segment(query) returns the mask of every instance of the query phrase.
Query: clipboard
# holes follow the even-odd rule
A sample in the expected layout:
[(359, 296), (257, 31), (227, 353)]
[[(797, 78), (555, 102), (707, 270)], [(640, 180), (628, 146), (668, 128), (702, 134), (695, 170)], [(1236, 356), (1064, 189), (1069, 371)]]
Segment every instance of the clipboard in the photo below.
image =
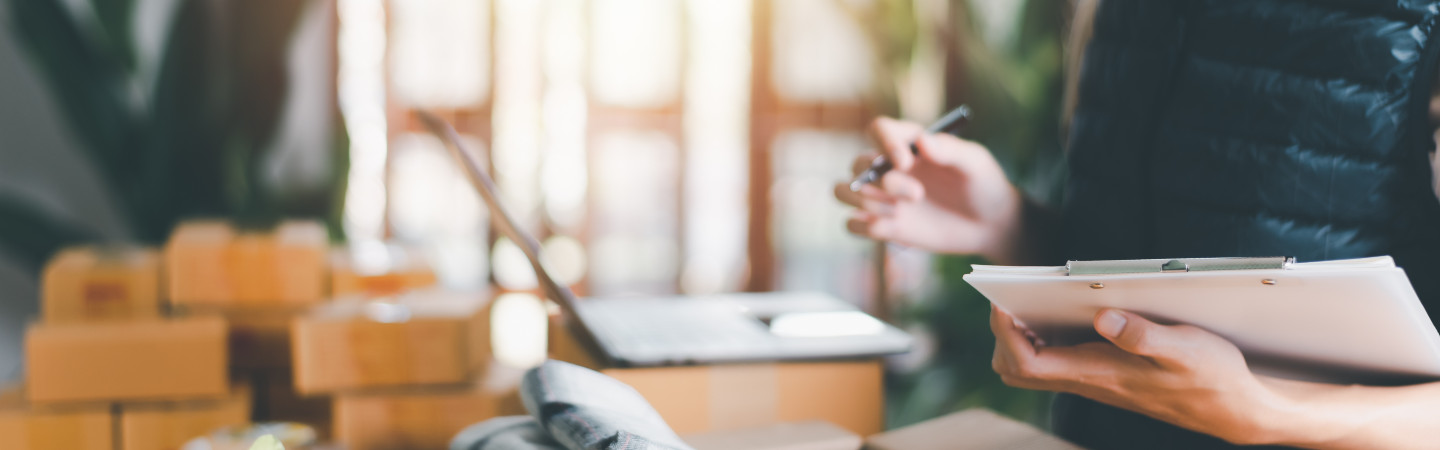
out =
[(1000, 309), (1006, 311), (1050, 345), (1066, 345), (1102, 339), (1093, 329), (1093, 316), (1103, 308), (1119, 308), (1164, 324), (1188, 324), (1201, 327), (1228, 339), (1239, 347), (1253, 371), (1287, 378), (1327, 382), (1385, 384), (1440, 380), (1440, 337), (1402, 269), (1388, 256), (1370, 258), (1300, 263), (1291, 258), (1196, 258), (1107, 261), (1072, 261), (1061, 267), (1021, 267), (977, 265), (963, 278)]

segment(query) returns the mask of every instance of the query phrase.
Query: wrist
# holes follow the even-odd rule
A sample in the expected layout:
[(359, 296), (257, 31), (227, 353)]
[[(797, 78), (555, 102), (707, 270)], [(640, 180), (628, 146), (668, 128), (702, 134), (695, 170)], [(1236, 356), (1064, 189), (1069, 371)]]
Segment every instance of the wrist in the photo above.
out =
[(1353, 424), (1329, 413), (1329, 409), (1315, 400), (1326, 396), (1322, 391), (1328, 393), (1349, 388), (1345, 386), (1323, 385), (1259, 376), (1259, 380), (1264, 393), (1258, 406), (1252, 410), (1252, 417), (1257, 426), (1257, 434), (1251, 442), (1257, 444), (1302, 447), (1324, 447), (1339, 440), (1353, 428)]
[(1052, 256), (1056, 253), (1055, 234), (1058, 224), (1058, 215), (1024, 195), (1013, 186), (1009, 186), (1011, 195), (1007, 196), (1009, 214), (1002, 215), (1008, 219), (999, 221), (993, 230), (993, 237), (989, 239), (990, 247), (982, 250), (981, 254), (993, 263), (1008, 265), (1038, 265), (1054, 263)]

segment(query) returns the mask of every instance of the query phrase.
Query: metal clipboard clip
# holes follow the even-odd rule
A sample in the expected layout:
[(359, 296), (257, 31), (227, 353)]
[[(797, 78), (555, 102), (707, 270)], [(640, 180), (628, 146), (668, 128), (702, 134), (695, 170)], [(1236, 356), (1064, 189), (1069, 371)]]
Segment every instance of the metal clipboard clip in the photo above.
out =
[(1187, 258), (1165, 259), (1114, 260), (1092, 261), (1068, 261), (1065, 267), (1067, 275), (1093, 275), (1159, 273), (1205, 271), (1243, 270), (1288, 269), (1295, 263), (1295, 257), (1234, 257), (1232, 258)]

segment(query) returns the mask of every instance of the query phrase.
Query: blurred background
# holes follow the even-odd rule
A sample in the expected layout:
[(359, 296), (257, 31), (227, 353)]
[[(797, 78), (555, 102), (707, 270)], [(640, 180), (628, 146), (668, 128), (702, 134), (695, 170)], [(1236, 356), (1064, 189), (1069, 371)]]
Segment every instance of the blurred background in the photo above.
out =
[(91, 241), (137, 241), (158, 245), (180, 219), (216, 215), (261, 228), (282, 217), (316, 217), (330, 224), (332, 239), (360, 252), (396, 241), (421, 249), (447, 287), (512, 296), (536, 296), (536, 282), (519, 249), (492, 233), (484, 208), (436, 139), (424, 132), (414, 111), (431, 110), (452, 121), (475, 149), (484, 151), (510, 206), (542, 241), (555, 272), (584, 295), (693, 294), (742, 291), (817, 290), (832, 293), (921, 336), (917, 352), (887, 362), (888, 425), (901, 426), (970, 406), (985, 406), (1042, 425), (1048, 396), (1004, 387), (991, 371), (987, 303), (959, 279), (976, 260), (876, 244), (845, 234), (846, 209), (831, 194), (832, 183), (848, 178), (851, 159), (872, 149), (864, 127), (876, 115), (926, 122), (964, 102), (978, 113), (966, 136), (988, 145), (1024, 189), (1053, 204), (1063, 183), (1059, 130), (1063, 45), (1072, 0), (4, 0), (0, 6), (0, 325), (0, 380), (19, 377), (23, 326), (37, 311), (37, 276), (46, 259), (61, 245)]

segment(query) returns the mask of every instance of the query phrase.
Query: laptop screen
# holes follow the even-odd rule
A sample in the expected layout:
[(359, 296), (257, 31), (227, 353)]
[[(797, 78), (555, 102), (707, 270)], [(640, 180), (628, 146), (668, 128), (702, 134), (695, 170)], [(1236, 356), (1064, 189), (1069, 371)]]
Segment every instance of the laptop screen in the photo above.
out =
[(541, 247), (537, 239), (518, 225), (498, 196), (498, 190), (492, 178), (485, 172), (474, 153), (465, 147), (454, 128), (448, 123), (427, 111), (419, 111), (419, 118), (444, 144), (459, 161), (472, 185), (476, 189), (486, 205), (493, 218), (493, 222), (501, 234), (516, 244), (522, 251), (532, 267), (541, 288), (549, 298), (558, 304), (567, 317), (578, 318), (575, 309), (577, 299), (572, 291), (566, 286), (557, 282), (549, 274), (539, 256)]

